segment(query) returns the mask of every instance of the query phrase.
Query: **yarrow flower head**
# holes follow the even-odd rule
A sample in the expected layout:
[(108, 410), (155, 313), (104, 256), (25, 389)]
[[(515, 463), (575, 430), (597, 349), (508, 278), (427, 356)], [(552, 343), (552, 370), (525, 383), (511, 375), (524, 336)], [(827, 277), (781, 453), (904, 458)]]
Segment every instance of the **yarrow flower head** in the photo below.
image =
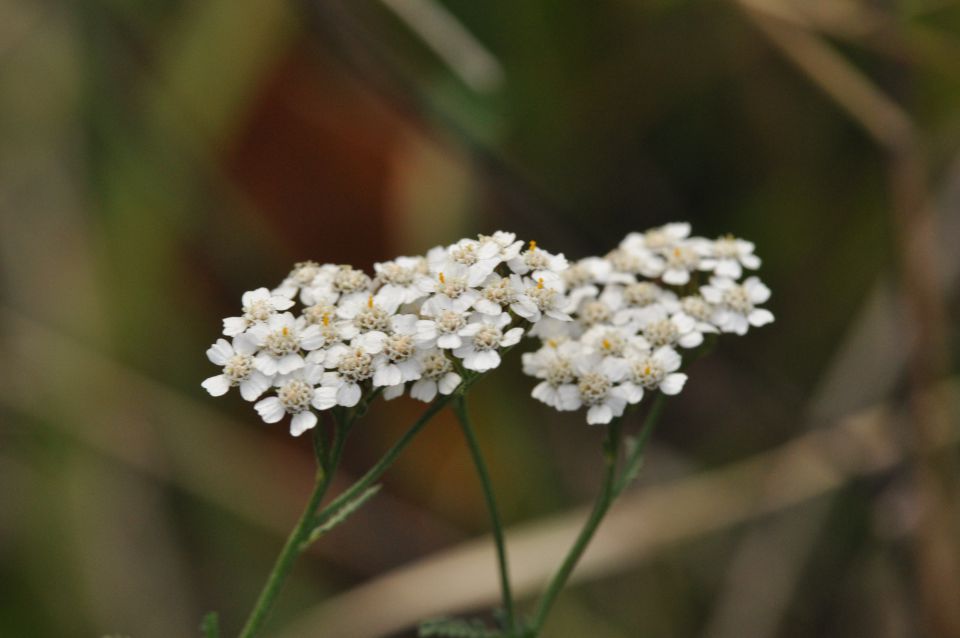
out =
[(567, 266), (565, 257), (516, 239), (513, 233), (498, 231), (490, 235), (462, 239), (450, 245), (435, 247), (422, 256), (405, 256), (375, 264), (372, 275), (349, 265), (299, 261), (275, 289), (261, 288), (243, 294), (240, 314), (223, 320), (225, 338), (212, 345), (207, 355), (222, 371), (201, 384), (215, 397), (238, 385), (242, 397), (252, 402), (265, 422), (276, 423), (291, 415), (290, 432), (296, 436), (317, 425), (317, 412), (333, 409), (350, 410), (380, 393), (388, 400), (402, 395), (409, 386), (411, 397), (427, 402), (454, 392), (466, 378), (498, 368), (503, 351), (515, 345), (526, 331), (548, 316), (553, 321), (571, 321), (562, 309), (569, 305), (562, 275)]
[(208, 350), (208, 358), (222, 370), (201, 384), (211, 394), (219, 397), (235, 386), (269, 424), (291, 415), (291, 433), (298, 435), (316, 425), (318, 411), (357, 409), (379, 393), (389, 400), (409, 391), (410, 397), (427, 402), (451, 394), (466, 381), (500, 366), (503, 353), (526, 336), (540, 340), (540, 348), (523, 356), (524, 372), (537, 380), (532, 397), (560, 411), (585, 409), (588, 424), (608, 423), (651, 392), (677, 394), (686, 385), (682, 358), (721, 333), (741, 334), (773, 321), (773, 315), (763, 307), (771, 291), (754, 275), (741, 282), (742, 272), (760, 267), (753, 243), (727, 235), (715, 240), (691, 236), (689, 223), (675, 223), (628, 235), (610, 253), (569, 263), (565, 257), (501, 231), (433, 248), (424, 255), (400, 257), (375, 264), (373, 275), (345, 264), (297, 263), (275, 289), (259, 288), (242, 294), (240, 314), (224, 319), (224, 336)]
[(588, 423), (608, 423), (652, 391), (672, 395), (681, 392), (687, 380), (681, 352), (696, 354), (707, 338), (722, 333), (745, 334), (750, 327), (759, 327), (774, 320), (769, 310), (758, 307), (769, 299), (770, 291), (756, 276), (737, 282), (745, 269), (754, 270), (761, 266), (752, 243), (728, 235), (715, 240), (691, 236), (690, 224), (674, 223), (642, 232), (629, 233), (605, 258), (589, 257), (574, 263), (561, 274), (566, 305), (562, 310), (574, 319), (564, 324), (545, 316), (529, 333), (541, 339), (541, 349), (523, 356), (524, 373), (539, 380), (531, 396), (561, 412), (586, 408)]

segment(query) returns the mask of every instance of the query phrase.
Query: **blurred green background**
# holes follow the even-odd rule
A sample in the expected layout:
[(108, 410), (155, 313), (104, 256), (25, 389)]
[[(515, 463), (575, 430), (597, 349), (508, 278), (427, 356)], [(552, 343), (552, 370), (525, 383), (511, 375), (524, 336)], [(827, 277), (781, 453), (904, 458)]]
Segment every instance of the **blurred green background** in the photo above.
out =
[[(561, 637), (960, 637), (956, 360), (960, 226), (960, 4), (946, 0), (608, 0), (603, 2), (422, 0), (259, 2), (248, 0), (0, 0), (0, 636), (196, 636), (202, 613), (218, 609), (227, 636), (238, 630), (311, 486), (310, 444), (264, 424), (239, 397), (213, 401), (199, 386), (212, 369), (203, 354), (246, 289), (277, 284), (296, 260), (363, 265), (502, 227), (573, 258), (606, 252), (627, 232), (683, 219), (706, 237), (730, 232), (756, 241), (778, 322), (743, 339), (726, 338), (713, 356), (694, 365), (684, 394), (670, 402), (643, 475), (585, 561), (582, 579), (562, 597), (545, 635)], [(481, 493), (455, 423), (439, 417), (386, 477), (384, 493), (302, 559), (271, 620), (267, 636), (408, 636), (419, 614), (482, 613), (497, 603), (491, 550), (470, 564), (463, 546), (488, 530)], [(574, 528), (598, 486), (600, 430), (532, 402), (516, 356), (474, 392), (473, 409), (515, 547), (515, 571), (527, 604), (552, 566), (534, 550), (551, 545), (551, 531)], [(343, 482), (363, 472), (413, 419), (420, 408), (406, 400), (376, 407), (348, 443)]]

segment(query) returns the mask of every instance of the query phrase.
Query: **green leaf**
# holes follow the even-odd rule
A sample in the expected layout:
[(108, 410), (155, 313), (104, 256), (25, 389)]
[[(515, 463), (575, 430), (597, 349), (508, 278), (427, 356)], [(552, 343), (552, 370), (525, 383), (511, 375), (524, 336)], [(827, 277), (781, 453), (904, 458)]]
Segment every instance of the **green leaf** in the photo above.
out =
[(209, 612), (204, 617), (201, 624), (201, 629), (203, 632), (204, 638), (220, 638), (219, 618), (217, 612)]
[(323, 535), (327, 533), (345, 521), (352, 514), (381, 490), (381, 484), (376, 484), (367, 489), (354, 499), (348, 502), (327, 518), (319, 525), (313, 529), (305, 541), (301, 543), (301, 551), (316, 541)]
[(434, 637), (453, 638), (500, 638), (504, 635), (500, 631), (488, 628), (482, 621), (442, 617), (424, 621), (420, 624), (418, 635), (422, 638)]

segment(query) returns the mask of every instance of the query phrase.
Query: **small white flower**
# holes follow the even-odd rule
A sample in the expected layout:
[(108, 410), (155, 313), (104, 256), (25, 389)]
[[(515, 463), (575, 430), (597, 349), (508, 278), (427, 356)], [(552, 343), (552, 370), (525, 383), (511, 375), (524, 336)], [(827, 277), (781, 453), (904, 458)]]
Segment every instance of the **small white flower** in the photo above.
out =
[(648, 230), (643, 233), (629, 233), (620, 246), (633, 251), (644, 249), (655, 251), (669, 249), (679, 244), (689, 236), (691, 229), (690, 224), (685, 222), (676, 222)]
[(486, 315), (479, 313), (475, 313), (464, 328), (460, 330), (458, 334), (463, 340), (463, 344), (452, 351), (454, 355), (463, 360), (463, 364), (466, 369), (482, 372), (490, 370), (499, 366), (501, 359), (498, 349), (516, 344), (520, 339), (523, 333), (523, 329), (518, 327), (512, 328), (504, 333), (502, 329), (506, 327), (512, 320), (506, 312), (499, 315)]
[(417, 257), (399, 257), (391, 261), (374, 264), (376, 280), (381, 286), (380, 292), (385, 292), (392, 298), (398, 298), (401, 304), (414, 303), (426, 295), (417, 284), (418, 280), (427, 273), (427, 263), (425, 257)]
[(416, 357), (417, 349), (415, 337), (417, 317), (413, 315), (402, 315), (394, 317), (391, 333), (384, 338), (380, 352), (374, 359), (373, 364), (374, 372), (372, 380), (373, 387), (383, 387), (402, 386), (407, 382), (419, 379), (422, 372), (422, 365), (420, 360)]
[(324, 388), (331, 388), (333, 392), (334, 404), (346, 407), (352, 407), (358, 403), (362, 395), (361, 383), (371, 378), (374, 373), (373, 363), (374, 355), (380, 351), (372, 352), (361, 344), (361, 337), (353, 340), (349, 346), (342, 344), (331, 348), (327, 353), (324, 364), (331, 371), (324, 374), (321, 383)]
[(269, 376), (279, 373), (286, 374), (304, 366), (305, 362), (300, 350), (311, 351), (323, 346), (324, 340), (320, 327), (316, 325), (308, 325), (304, 319), (296, 319), (290, 312), (271, 316), (266, 323), (257, 324), (248, 331), (260, 350), (255, 359), (257, 369)]
[(356, 296), (343, 300), (338, 306), (338, 316), (347, 320), (341, 329), (343, 336), (349, 339), (361, 334), (374, 332), (379, 333), (386, 333), (390, 328), (392, 319), (400, 303), (399, 295), (394, 291), (382, 290), (375, 295), (368, 295), (364, 300)]
[(461, 376), (454, 371), (453, 364), (441, 350), (430, 350), (420, 354), (419, 359), (422, 371), (422, 377), (411, 386), (410, 397), (425, 402), (431, 402), (436, 396), (438, 392), (443, 395), (449, 395), (461, 384)]
[(717, 326), (712, 323), (712, 319), (716, 310), (715, 307), (700, 295), (690, 295), (680, 300), (680, 313), (690, 317), (695, 321), (695, 330), (701, 333), (714, 333), (719, 332)]
[(294, 302), (290, 299), (281, 295), (271, 293), (265, 286), (242, 294), (242, 305), (243, 315), (238, 317), (231, 317), (223, 319), (223, 334), (227, 336), (236, 336), (255, 324), (265, 322), (272, 316), (293, 306)]
[(622, 415), (628, 402), (627, 393), (618, 384), (626, 376), (627, 366), (624, 360), (607, 357), (588, 356), (578, 360), (575, 364), (578, 370), (577, 395), (571, 402), (572, 409), (577, 409), (582, 406), (588, 406), (587, 424), (607, 424), (614, 418)]
[(711, 268), (711, 264), (702, 260), (703, 249), (699, 243), (689, 240), (677, 244), (663, 251), (664, 267), (662, 277), (663, 281), (668, 284), (680, 286), (687, 284), (690, 280), (690, 273), (697, 270), (707, 270)]
[(491, 243), (495, 243), (499, 250), (498, 256), (501, 262), (505, 262), (516, 257), (520, 253), (524, 242), (516, 239), (516, 234), (503, 231), (497, 231), (490, 235), (479, 235), (478, 239), (482, 244)]
[(281, 295), (289, 299), (293, 299), (301, 289), (311, 286), (316, 279), (321, 275), (324, 267), (313, 261), (304, 261), (296, 263), (289, 274), (273, 292), (274, 294)]
[(510, 307), (513, 312), (533, 323), (539, 322), (543, 315), (562, 321), (567, 321), (572, 318), (562, 309), (569, 304), (563, 293), (563, 282), (561, 277), (552, 271), (534, 271), (531, 277), (524, 278), (522, 291), (518, 294), (516, 300)]
[(739, 284), (726, 277), (712, 277), (709, 285), (701, 287), (701, 293), (704, 299), (716, 306), (712, 321), (723, 331), (743, 335), (747, 333), (750, 326), (759, 327), (772, 322), (775, 318), (769, 310), (754, 307), (768, 300), (770, 296), (770, 290), (756, 277), (751, 277)]
[(560, 411), (576, 410), (580, 403), (577, 376), (574, 362), (581, 353), (579, 343), (571, 341), (561, 343), (549, 342), (536, 352), (523, 354), (522, 359), (524, 373), (543, 380), (535, 386), (531, 394), (532, 397)]
[(523, 287), (521, 278), (514, 274), (507, 277), (501, 277), (493, 273), (485, 282), (481, 291), (481, 295), (474, 303), (474, 308), (483, 314), (496, 315), (501, 313), (506, 308), (517, 302), (518, 296)]
[(293, 436), (298, 436), (307, 430), (313, 428), (317, 422), (317, 416), (310, 408), (321, 410), (331, 407), (329, 393), (315, 387), (323, 373), (323, 368), (310, 364), (290, 374), (279, 377), (275, 383), (277, 390), (276, 396), (271, 396), (261, 400), (254, 405), (263, 420), (268, 424), (278, 422), (287, 414), (293, 415), (291, 422), (290, 431)]
[(667, 318), (657, 319), (649, 322), (642, 326), (642, 333), (645, 340), (655, 349), (664, 346), (673, 346), (678, 345), (685, 348), (691, 348), (699, 346), (703, 341), (703, 334), (697, 330), (697, 322), (691, 317), (683, 313), (677, 313)]
[(421, 309), (421, 313), (427, 318), (416, 321), (416, 338), (419, 345), (423, 348), (428, 348), (434, 346), (445, 349), (452, 349), (460, 347), (463, 341), (459, 333), (467, 325), (469, 309), (473, 302), (468, 298), (451, 299), (445, 296), (437, 296), (430, 299)]
[(528, 249), (512, 259), (508, 260), (507, 264), (511, 271), (520, 275), (524, 275), (533, 271), (548, 271), (559, 274), (567, 268), (567, 261), (562, 254), (555, 255), (537, 247), (536, 241), (530, 241)]
[(630, 330), (620, 327), (605, 325), (597, 325), (584, 333), (579, 341), (583, 348), (583, 353), (607, 357), (623, 358), (632, 352), (649, 350), (649, 345), (644, 338), (635, 334)]
[[(623, 385), (631, 394), (631, 402), (639, 401), (642, 396), (642, 389), (658, 389), (665, 394), (670, 395), (678, 394), (682, 390), (687, 378), (686, 374), (675, 372), (681, 367), (681, 357), (676, 351), (669, 347), (660, 347), (651, 354), (635, 357), (629, 360), (629, 371), (628, 382)], [(635, 393), (641, 389), (639, 396)]]
[(256, 370), (253, 355), (256, 351), (256, 345), (249, 335), (242, 334), (233, 338), (232, 343), (221, 338), (207, 350), (207, 356), (212, 363), (223, 367), (222, 374), (210, 377), (201, 384), (212, 396), (220, 396), (226, 393), (230, 387), (239, 386), (242, 397), (248, 401), (255, 401), (271, 384), (271, 378)]
[(719, 276), (728, 277), (735, 280), (740, 278), (743, 267), (754, 270), (760, 267), (761, 261), (754, 253), (755, 245), (751, 242), (730, 236), (726, 236), (717, 239), (709, 245), (708, 258), (704, 260), (704, 264), (707, 268), (712, 269), (715, 275)]
[(432, 312), (431, 305), (435, 303), (435, 299), (463, 300), (468, 302), (468, 306), (473, 304), (481, 294), (474, 288), (480, 285), (487, 277), (489, 273), (484, 274), (479, 271), (472, 273), (467, 266), (457, 263), (451, 263), (444, 266), (434, 274), (418, 279), (418, 285), (424, 293), (435, 295), (423, 303), (428, 312)]
[[(469, 239), (463, 239), (448, 248), (448, 255), (449, 263), (459, 264), (467, 268), (467, 278), (474, 286), (490, 275), (501, 261), (501, 246), (494, 241), (484, 241)], [(445, 263), (443, 269), (449, 268)]]

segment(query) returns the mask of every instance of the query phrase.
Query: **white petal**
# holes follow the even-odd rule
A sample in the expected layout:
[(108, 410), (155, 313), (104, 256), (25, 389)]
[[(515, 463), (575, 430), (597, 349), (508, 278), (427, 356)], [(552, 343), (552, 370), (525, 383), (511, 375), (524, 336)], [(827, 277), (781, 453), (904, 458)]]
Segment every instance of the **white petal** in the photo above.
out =
[(481, 313), (491, 315), (496, 315), (502, 312), (502, 308), (499, 304), (487, 299), (483, 298), (475, 301), (474, 308)]
[(558, 393), (555, 387), (546, 381), (542, 381), (534, 387), (531, 393), (532, 397), (542, 402), (551, 407), (556, 408), (558, 403)]
[(347, 407), (353, 407), (358, 403), (361, 397), (362, 393), (360, 386), (355, 383), (346, 383), (340, 387), (337, 394), (337, 403), (342, 406)]
[(305, 361), (301, 355), (295, 353), (291, 353), (282, 357), (277, 363), (277, 371), (281, 374), (289, 374), (289, 373), (304, 367)]
[(359, 336), (354, 341), (363, 348), (368, 354), (376, 354), (381, 352), (386, 336), (383, 332), (377, 331), (370, 331)]
[(265, 375), (270, 376), (277, 374), (278, 370), (278, 359), (267, 353), (261, 353), (254, 359), (256, 368)]
[(439, 380), (438, 385), (440, 393), (444, 395), (448, 395), (455, 391), (460, 384), (461, 378), (459, 374), (452, 372), (446, 374)]
[(685, 348), (692, 348), (701, 345), (703, 341), (703, 335), (699, 332), (689, 332), (678, 339), (678, 344)]
[(437, 340), (437, 347), (445, 349), (455, 349), (461, 347), (462, 343), (462, 338), (456, 334), (443, 334)]
[(716, 275), (738, 279), (742, 273), (741, 265), (738, 261), (731, 259), (723, 259), (718, 261), (714, 271)]
[(229, 378), (225, 375), (221, 374), (208, 378), (201, 383), (202, 387), (208, 391), (213, 396), (223, 396), (229, 389), (231, 387)]
[(230, 343), (224, 339), (220, 338), (206, 352), (209, 360), (216, 365), (221, 366), (225, 365), (230, 357), (234, 355), (234, 350)]
[(291, 420), (290, 431), (291, 435), (295, 436), (299, 436), (304, 432), (316, 426), (318, 418), (311, 410), (305, 410), (295, 415)]
[(684, 285), (688, 283), (690, 278), (688, 271), (679, 269), (668, 269), (663, 274), (662, 278), (664, 282), (673, 285)]
[(680, 367), (682, 361), (680, 356), (676, 351), (669, 347), (661, 347), (651, 356), (668, 372), (672, 372), (676, 370)]
[(268, 397), (256, 403), (254, 407), (261, 417), (267, 423), (275, 423), (283, 418), (285, 411), (280, 401), (277, 397)]
[(279, 311), (283, 311), (292, 307), (295, 303), (292, 299), (279, 295), (272, 295), (270, 298), (270, 305), (275, 309)]
[(561, 411), (573, 411), (579, 409), (582, 404), (580, 392), (576, 385), (572, 384), (567, 384), (559, 387), (558, 392), (558, 402), (557, 409)]
[(468, 353), (463, 360), (464, 367), (468, 369), (480, 372), (484, 372), (496, 368), (500, 363), (500, 356), (496, 351), (492, 350), (478, 351), (475, 350)]
[(385, 388), (382, 394), (383, 399), (387, 401), (392, 400), (401, 396), (402, 396), (405, 386), (406, 385), (402, 383), (397, 385)]
[(314, 350), (324, 345), (325, 339), (319, 325), (310, 325), (300, 333), (300, 346), (305, 350)]
[(509, 347), (519, 342), (523, 334), (523, 328), (517, 327), (509, 330), (504, 334), (500, 342), (501, 347)]
[(315, 408), (319, 410), (325, 410), (334, 407), (337, 403), (338, 387), (328, 386), (324, 386), (316, 389), (311, 404)]
[(248, 379), (240, 383), (240, 392), (243, 399), (247, 401), (256, 401), (270, 386), (272, 380), (258, 371), (254, 371)]
[(233, 337), (233, 348), (238, 354), (250, 356), (257, 350), (257, 346), (256, 342), (252, 336), (247, 334), (241, 334)]
[(415, 399), (428, 403), (433, 400), (437, 393), (437, 383), (428, 379), (422, 379), (413, 384), (410, 391), (410, 396)]
[(246, 320), (242, 317), (231, 317), (223, 319), (223, 334), (229, 336), (234, 336), (243, 333), (247, 326)]
[(592, 425), (595, 424), (607, 424), (613, 419), (613, 412), (611, 407), (605, 404), (598, 404), (590, 407), (587, 414), (587, 423)]
[(760, 304), (766, 302), (769, 298), (771, 294), (770, 289), (756, 277), (750, 277), (745, 281), (743, 285), (751, 302), (755, 304)]
[(642, 387), (633, 383), (625, 383), (620, 386), (623, 395), (626, 401), (631, 404), (635, 404), (640, 402), (644, 394), (644, 391)]
[(754, 309), (748, 317), (748, 321), (752, 326), (759, 327), (770, 323), (774, 321), (774, 317), (772, 313), (765, 309)]
[(417, 326), (419, 322), (416, 315), (410, 314), (392, 316), (391, 322), (393, 330), (395, 333), (408, 335), (413, 334), (417, 331)]
[(374, 374), (372, 383), (375, 387), (392, 386), (399, 384), (402, 380), (402, 374), (398, 366), (391, 364), (386, 364), (377, 368)]
[(673, 373), (667, 375), (661, 383), (659, 387), (662, 392), (667, 395), (675, 395), (679, 393), (684, 386), (687, 379), (687, 375), (682, 373)]

